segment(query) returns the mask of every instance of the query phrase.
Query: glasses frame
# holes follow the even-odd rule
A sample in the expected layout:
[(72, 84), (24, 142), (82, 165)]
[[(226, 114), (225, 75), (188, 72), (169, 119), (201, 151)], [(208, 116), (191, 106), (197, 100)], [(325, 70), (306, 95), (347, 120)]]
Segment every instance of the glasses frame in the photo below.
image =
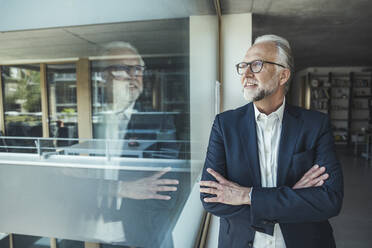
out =
[[(144, 75), (144, 72), (146, 68), (144, 65), (111, 65), (107, 67), (105, 67), (103, 71), (104, 71), (108, 72), (110, 76), (117, 79), (121, 79), (120, 77), (116, 76), (111, 72), (114, 70), (120, 70), (120, 69), (125, 71), (130, 75), (137, 77), (140, 77)], [(136, 68), (140, 68), (140, 69), (142, 73), (140, 74), (134, 74), (132, 73), (133, 69), (138, 69)]]
[[(237, 73), (240, 75), (244, 75), (246, 71), (248, 66), (249, 66), (250, 71), (253, 73), (259, 73), (261, 72), (263, 67), (265, 63), (270, 64), (276, 65), (281, 67), (286, 68), (285, 66), (274, 62), (263, 60), (254, 60), (250, 62), (241, 62), (235, 65), (237, 70)], [(260, 61), (262, 64), (261, 69), (256, 72), (252, 70), (251, 64), (258, 61)], [(239, 69), (241, 64), (245, 64), (246, 65), (246, 69), (243, 73), (239, 73)]]

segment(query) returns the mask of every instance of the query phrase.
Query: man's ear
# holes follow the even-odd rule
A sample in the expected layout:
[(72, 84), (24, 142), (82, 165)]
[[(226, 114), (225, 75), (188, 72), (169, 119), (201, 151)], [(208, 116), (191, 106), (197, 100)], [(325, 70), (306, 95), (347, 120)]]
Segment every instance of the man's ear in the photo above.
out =
[(289, 79), (291, 75), (291, 73), (289, 69), (286, 68), (284, 69), (280, 72), (280, 79), (279, 77), (280, 84), (281, 86), (285, 84)]

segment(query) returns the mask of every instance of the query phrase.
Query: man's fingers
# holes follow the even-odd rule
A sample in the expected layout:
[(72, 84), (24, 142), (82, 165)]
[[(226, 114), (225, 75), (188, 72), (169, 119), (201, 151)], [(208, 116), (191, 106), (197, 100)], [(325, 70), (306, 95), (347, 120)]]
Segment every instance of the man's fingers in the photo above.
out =
[(315, 183), (315, 187), (318, 187), (323, 185), (324, 181), (322, 180), (320, 180), (316, 185)]
[(303, 177), (306, 177), (310, 175), (320, 167), (318, 166), (320, 165), (316, 164), (306, 172)]
[(165, 192), (172, 191), (177, 191), (177, 187), (163, 186), (158, 186), (157, 188), (156, 186), (156, 191), (159, 192), (163, 192), (167, 191)]
[[(317, 186), (321, 186), (324, 182), (326, 180), (329, 178), (329, 174), (327, 173), (324, 174), (319, 176), (313, 179), (311, 179), (308, 177), (304, 177), (298, 182), (297, 182), (293, 188), (294, 189), (301, 188), (305, 188)], [(322, 183), (319, 185), (320, 181), (322, 181)]]
[(217, 197), (213, 197), (209, 198), (205, 198), (203, 199), (205, 203), (206, 202), (219, 202), (219, 198)]
[(329, 175), (326, 173), (312, 180), (312, 182), (310, 186), (308, 187), (317, 186), (320, 181), (324, 182), (322, 183), (322, 185), (327, 178), (328, 180)]
[(218, 191), (217, 189), (211, 188), (200, 188), (200, 192), (203, 193), (211, 194), (216, 195), (217, 195)]
[(167, 200), (170, 200), (171, 198), (171, 196), (158, 194), (153, 194), (155, 195), (152, 195), (150, 199)]
[(220, 187), (219, 183), (218, 183), (214, 181), (200, 181), (200, 186), (204, 186), (214, 188), (220, 188)]
[(159, 185), (178, 185), (179, 183), (179, 181), (178, 180), (170, 179), (160, 179), (156, 181), (156, 184)]
[(318, 177), (325, 172), (325, 167), (320, 167), (320, 168), (316, 170), (309, 176), (311, 178), (309, 179), (314, 179)]
[(223, 182), (227, 181), (226, 179), (217, 172), (210, 168), (207, 168), (207, 172), (211, 174), (218, 182)]

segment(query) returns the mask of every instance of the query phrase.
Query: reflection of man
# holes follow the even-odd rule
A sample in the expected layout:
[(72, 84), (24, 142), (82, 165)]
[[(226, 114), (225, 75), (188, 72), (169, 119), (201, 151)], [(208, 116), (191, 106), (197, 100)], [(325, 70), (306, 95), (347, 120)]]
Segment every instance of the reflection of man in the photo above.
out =
[[(131, 146), (137, 146), (139, 142), (132, 140), (137, 138), (135, 133), (129, 133), (136, 124), (134, 114), (140, 110), (140, 104), (137, 100), (143, 91), (143, 75), (145, 67), (143, 60), (135, 48), (128, 43), (119, 41), (109, 43), (104, 47), (103, 56), (111, 58), (102, 62), (103, 70), (103, 76), (106, 82), (109, 96), (107, 99), (110, 111), (105, 115), (105, 121), (97, 133), (98, 138), (107, 138), (113, 140), (110, 144), (110, 149), (121, 152), (125, 145), (129, 150)], [(171, 198), (156, 192), (176, 191), (176, 187), (169, 187), (163, 184), (169, 184), (173, 185), (178, 184), (178, 180), (170, 180), (158, 179), (169, 170), (169, 168), (164, 171), (136, 181), (121, 181), (121, 186), (118, 193), (123, 197), (137, 199), (157, 199), (168, 200)], [(107, 172), (113, 179), (118, 179), (114, 172)], [(130, 141), (125, 143), (124, 138)]]
[(280, 247), (295, 248), (299, 247), (324, 248), (335, 247), (332, 229), (328, 221), (330, 217), (336, 216), (340, 212), (343, 196), (343, 183), (342, 172), (334, 150), (334, 145), (329, 120), (326, 115), (292, 106), (285, 102), (285, 95), (293, 68), (291, 53), (288, 41), (275, 35), (267, 35), (257, 38), (254, 44), (247, 52), (243, 61), (237, 65), (237, 70), (240, 75), (245, 97), (250, 103), (238, 109), (225, 112), (217, 116), (213, 125), (200, 189), (202, 201), (206, 210), (220, 217), (219, 247)]
[[(113, 197), (103, 200), (104, 224), (101, 229), (109, 227), (119, 233), (110, 241), (143, 247), (160, 247), (161, 243), (167, 247), (171, 247), (171, 241), (167, 233), (171, 228), (176, 206), (178, 196), (171, 192), (177, 190), (178, 178), (168, 173), (171, 168), (169, 167), (157, 173), (142, 171), (120, 171), (106, 170), (104, 176), (105, 180), (118, 180), (118, 187), (109, 187), (108, 191), (113, 193)], [(95, 130), (96, 138), (105, 138), (110, 140), (110, 152), (115, 155), (128, 156), (123, 150), (155, 150), (158, 142), (156, 132), (167, 127), (172, 127), (171, 120), (165, 115), (157, 114), (154, 118), (147, 113), (140, 115), (144, 108), (138, 100), (143, 90), (143, 84), (144, 62), (134, 47), (124, 42), (112, 42), (104, 47), (103, 55), (106, 59), (100, 63), (103, 70), (103, 77), (107, 85), (106, 89), (108, 110), (104, 116), (101, 126)], [(118, 221), (122, 224), (122, 229), (117, 226)], [(108, 200), (108, 207), (105, 207), (105, 200)], [(154, 123), (159, 125), (153, 127)]]

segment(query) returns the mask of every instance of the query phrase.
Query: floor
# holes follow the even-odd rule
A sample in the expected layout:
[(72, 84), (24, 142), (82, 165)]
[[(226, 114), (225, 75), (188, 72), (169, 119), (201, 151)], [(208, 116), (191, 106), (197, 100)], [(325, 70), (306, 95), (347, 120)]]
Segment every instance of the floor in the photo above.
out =
[(344, 199), (342, 211), (339, 216), (331, 219), (332, 224), (337, 245), (337, 248), (372, 248), (372, 163), (367, 161), (363, 158), (354, 156), (350, 150), (339, 150), (338, 152), (340, 161), (342, 165), (344, 176)]

